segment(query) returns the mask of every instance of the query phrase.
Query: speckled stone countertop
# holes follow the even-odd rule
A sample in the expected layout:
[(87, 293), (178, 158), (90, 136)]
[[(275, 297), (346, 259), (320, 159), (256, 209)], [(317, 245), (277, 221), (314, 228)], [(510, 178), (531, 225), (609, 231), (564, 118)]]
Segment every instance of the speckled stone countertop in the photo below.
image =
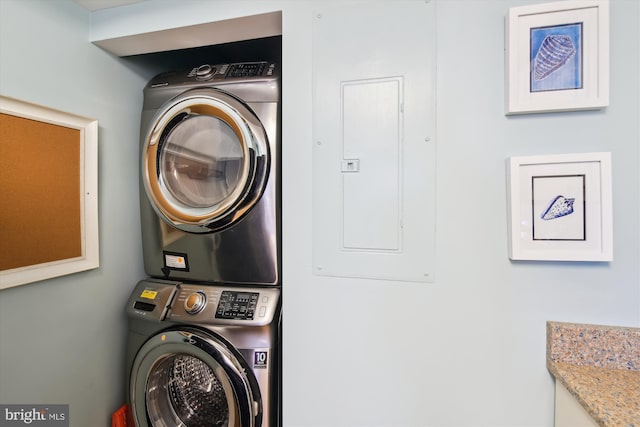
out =
[(547, 368), (570, 392), (600, 426), (607, 427), (640, 427), (640, 328), (605, 326), (552, 322), (547, 322)]

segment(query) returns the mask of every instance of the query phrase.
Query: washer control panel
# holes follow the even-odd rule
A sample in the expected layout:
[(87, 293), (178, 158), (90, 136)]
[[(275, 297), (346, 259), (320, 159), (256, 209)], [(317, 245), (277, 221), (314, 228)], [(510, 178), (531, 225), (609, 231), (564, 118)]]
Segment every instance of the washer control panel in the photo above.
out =
[(219, 319), (247, 319), (252, 320), (254, 317), (259, 297), (259, 292), (243, 292), (224, 290), (221, 294), (217, 307), (215, 317)]
[(167, 320), (178, 322), (188, 322), (224, 324), (261, 325), (271, 323), (279, 302), (280, 290), (269, 288), (230, 287), (207, 285), (179, 284), (174, 299), (171, 305)]

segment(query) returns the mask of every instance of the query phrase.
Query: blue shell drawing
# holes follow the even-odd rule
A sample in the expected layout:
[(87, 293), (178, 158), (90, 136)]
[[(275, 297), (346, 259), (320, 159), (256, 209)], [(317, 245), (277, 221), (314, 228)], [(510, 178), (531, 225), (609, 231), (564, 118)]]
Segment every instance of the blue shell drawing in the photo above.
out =
[(541, 215), (542, 220), (550, 220), (559, 218), (570, 214), (574, 212), (573, 205), (576, 198), (566, 198), (562, 195), (558, 195), (551, 201), (545, 211)]
[(577, 52), (571, 37), (564, 35), (548, 35), (542, 42), (536, 54), (534, 61), (534, 80), (542, 80), (561, 67)]

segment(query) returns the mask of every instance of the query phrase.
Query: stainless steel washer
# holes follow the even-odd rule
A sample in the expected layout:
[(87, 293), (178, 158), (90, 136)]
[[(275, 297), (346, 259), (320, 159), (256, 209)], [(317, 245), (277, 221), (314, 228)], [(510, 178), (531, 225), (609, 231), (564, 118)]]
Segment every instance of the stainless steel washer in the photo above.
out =
[(193, 427), (216, 426), (243, 427), (274, 427), (279, 425), (280, 366), (277, 342), (280, 328), (280, 290), (276, 288), (228, 287), (208, 285), (203, 286), (153, 279), (138, 282), (128, 302), (127, 309), (129, 328), (127, 347), (128, 386), (128, 402), (136, 427)]
[(280, 284), (281, 257), (280, 146), (280, 91), (278, 66), (270, 61), (214, 65), (206, 64), (187, 70), (160, 74), (150, 81), (144, 91), (144, 103), (141, 120), (141, 149), (140, 204), (144, 263), (147, 274), (152, 277), (198, 282), (276, 286)]

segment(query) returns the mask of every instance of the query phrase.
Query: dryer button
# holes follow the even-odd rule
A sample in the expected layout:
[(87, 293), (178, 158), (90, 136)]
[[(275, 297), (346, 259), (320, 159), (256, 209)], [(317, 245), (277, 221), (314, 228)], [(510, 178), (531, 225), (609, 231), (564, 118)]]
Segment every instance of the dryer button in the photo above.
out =
[(211, 78), (215, 74), (216, 70), (215, 68), (208, 64), (206, 64), (198, 67), (196, 71), (196, 78), (199, 80), (206, 80)]
[(206, 303), (206, 296), (201, 292), (194, 292), (187, 297), (184, 303), (184, 307), (186, 312), (190, 314), (196, 314), (200, 312), (205, 307)]

